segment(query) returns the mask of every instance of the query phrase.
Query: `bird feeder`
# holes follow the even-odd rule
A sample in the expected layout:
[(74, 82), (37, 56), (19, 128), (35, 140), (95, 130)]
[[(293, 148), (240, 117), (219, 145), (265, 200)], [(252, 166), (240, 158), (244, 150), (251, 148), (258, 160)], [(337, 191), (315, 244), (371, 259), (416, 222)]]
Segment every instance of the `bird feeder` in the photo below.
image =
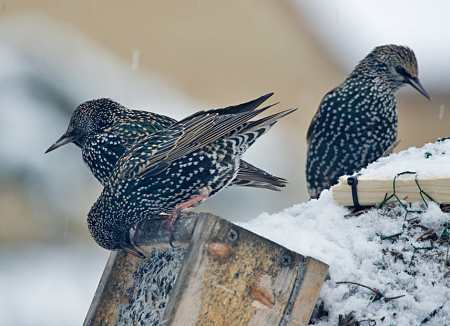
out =
[(440, 204), (450, 204), (450, 177), (416, 178), (414, 174), (409, 174), (404, 177), (396, 179), (379, 179), (369, 178), (362, 175), (357, 178), (344, 176), (339, 179), (339, 183), (331, 188), (334, 200), (341, 205), (346, 206), (374, 206), (381, 203), (394, 194), (396, 195), (398, 199), (407, 202), (412, 203), (424, 200), (432, 200)]
[(148, 254), (148, 258), (141, 259), (122, 251), (111, 253), (85, 321), (84, 325), (221, 325), (307, 325), (328, 271), (327, 265), (313, 258), (303, 256), (218, 217), (202, 213), (196, 214), (192, 213), (183, 216), (176, 224), (174, 233), (176, 249), (168, 246), (168, 233), (161, 221), (148, 221), (140, 227), (136, 235), (137, 241)]

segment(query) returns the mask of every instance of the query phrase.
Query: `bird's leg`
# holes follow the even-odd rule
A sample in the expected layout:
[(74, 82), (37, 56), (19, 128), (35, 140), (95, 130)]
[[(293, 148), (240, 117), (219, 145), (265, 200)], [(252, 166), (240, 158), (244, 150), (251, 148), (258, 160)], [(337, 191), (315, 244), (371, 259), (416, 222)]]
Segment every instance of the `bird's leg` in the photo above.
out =
[(146, 257), (142, 252), (137, 250), (134, 248), (123, 248), (126, 252), (136, 257), (141, 259), (145, 259)]
[(184, 210), (186, 209), (195, 207), (197, 205), (208, 198), (211, 191), (210, 187), (204, 187), (199, 190), (199, 194), (197, 195), (192, 196), (190, 199), (185, 202), (178, 204), (176, 208), (180, 210)]
[(208, 198), (211, 191), (211, 187), (204, 187), (199, 190), (199, 194), (193, 196), (188, 200), (177, 205), (167, 219), (167, 226), (170, 233), (169, 243), (173, 248), (174, 234), (175, 224), (182, 211), (194, 207), (200, 203)]
[(181, 212), (187, 209), (195, 207), (197, 205), (201, 202), (207, 199), (211, 191), (212, 190), (208, 187), (204, 187), (199, 190), (199, 194), (193, 196), (189, 199), (188, 200), (177, 205), (170, 215), (168, 217), (168, 224), (170, 225), (174, 225)]
[(147, 257), (145, 252), (136, 244), (136, 237), (138, 226), (138, 224), (136, 224), (130, 228), (129, 233), (129, 243), (131, 244), (131, 248), (126, 248), (126, 251), (134, 255), (139, 258), (145, 258)]
[(166, 223), (166, 226), (168, 230), (169, 234), (169, 244), (171, 248), (176, 248), (176, 246), (174, 244), (175, 239), (174, 234), (176, 221), (178, 220), (178, 217), (181, 211), (175, 209), (169, 216)]

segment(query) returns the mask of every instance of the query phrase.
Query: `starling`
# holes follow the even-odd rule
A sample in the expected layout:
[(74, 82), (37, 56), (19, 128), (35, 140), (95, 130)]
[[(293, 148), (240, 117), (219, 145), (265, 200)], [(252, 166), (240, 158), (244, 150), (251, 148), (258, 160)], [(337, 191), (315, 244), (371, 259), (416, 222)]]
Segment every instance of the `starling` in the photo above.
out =
[(283, 111), (255, 121), (250, 121), (273, 105), (258, 110), (246, 103), (229, 108), (198, 112), (162, 130), (156, 132), (136, 143), (118, 161), (100, 196), (88, 214), (88, 226), (92, 236), (99, 245), (109, 250), (124, 249), (139, 255), (139, 251), (133, 242), (133, 234), (142, 221), (167, 215), (172, 222), (181, 210), (194, 206), (222, 189), (233, 182), (239, 172), (240, 161), (241, 156), (254, 142), (280, 119), (296, 110)]
[[(83, 159), (87, 164), (95, 177), (104, 185), (105, 185), (118, 160), (133, 144), (157, 131), (165, 129), (177, 121), (166, 116), (145, 111), (131, 110), (110, 99), (103, 98), (84, 102), (74, 111), (67, 130), (46, 152), (47, 153), (63, 145), (72, 142), (81, 148)], [(242, 160), (237, 178), (233, 181), (233, 185), (279, 190), (286, 185), (286, 180), (272, 175)], [(240, 105), (253, 109), (273, 95), (272, 93)], [(234, 108), (230, 107), (225, 110)]]
[(425, 97), (431, 99), (419, 81), (417, 61), (414, 53), (410, 48), (396, 45), (385, 45), (377, 47), (361, 61), (343, 83), (325, 95), (309, 127), (307, 134), (308, 149), (307, 153), (306, 174), (308, 191), (311, 198), (317, 198), (323, 190), (328, 188), (337, 183), (339, 177), (343, 175), (351, 175), (379, 158), (393, 147), (397, 139), (397, 127), (398, 123), (395, 93), (401, 86), (409, 84)]

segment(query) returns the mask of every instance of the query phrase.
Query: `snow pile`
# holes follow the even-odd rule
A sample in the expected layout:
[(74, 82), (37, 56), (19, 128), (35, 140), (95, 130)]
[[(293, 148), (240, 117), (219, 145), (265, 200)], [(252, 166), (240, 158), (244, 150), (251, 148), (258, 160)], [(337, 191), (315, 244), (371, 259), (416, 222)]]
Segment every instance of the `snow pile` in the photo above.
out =
[(420, 148), (412, 147), (406, 150), (382, 158), (371, 164), (366, 168), (361, 170), (361, 178), (372, 179), (391, 179), (399, 173), (406, 171), (411, 171), (416, 172), (419, 178), (446, 177), (450, 177), (450, 138), (433, 143), (429, 143)]
[[(334, 202), (330, 192), (324, 191), (319, 199), (296, 205), (277, 214), (263, 214), (257, 218), (240, 225), (301, 254), (311, 256), (330, 264), (329, 277), (322, 289), (321, 296), (329, 316), (323, 315), (315, 325), (336, 325), (340, 315), (346, 315), (353, 312), (356, 320), (373, 320), (382, 325), (417, 325), (428, 318), (427, 325), (445, 325), (450, 323), (450, 304), (446, 304), (450, 297), (450, 281), (447, 260), (448, 239), (443, 241), (446, 228), (446, 222), (450, 222), (450, 215), (442, 212), (438, 206), (432, 203), (427, 207), (413, 207), (421, 212), (405, 214), (407, 209), (395, 204), (391, 204), (383, 209), (372, 209), (361, 214), (354, 214)], [(342, 281), (358, 283), (380, 291), (385, 296), (378, 300), (372, 301), (376, 293), (366, 288), (349, 284), (335, 284)], [(385, 297), (405, 296), (391, 300), (385, 300)], [(428, 232), (422, 241), (417, 240), (424, 232)]]

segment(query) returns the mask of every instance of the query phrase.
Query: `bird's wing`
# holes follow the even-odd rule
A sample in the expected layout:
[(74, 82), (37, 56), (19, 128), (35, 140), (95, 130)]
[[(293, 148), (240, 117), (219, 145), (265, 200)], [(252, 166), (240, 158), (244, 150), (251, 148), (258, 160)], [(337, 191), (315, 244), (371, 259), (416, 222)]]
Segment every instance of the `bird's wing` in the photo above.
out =
[(96, 135), (97, 138), (101, 139), (105, 138), (112, 148), (114, 143), (118, 146), (122, 146), (126, 150), (136, 143), (156, 132), (165, 129), (177, 122), (176, 120), (166, 116), (144, 111), (130, 110), (132, 114), (121, 117), (121, 119), (111, 127), (105, 130), (103, 133)]
[(247, 107), (235, 106), (223, 109), (219, 109), (208, 111), (202, 111), (188, 117), (166, 129), (155, 133), (138, 143), (123, 157), (118, 165), (119, 170), (118, 174), (122, 177), (138, 177), (155, 175), (165, 170), (172, 162), (225, 136), (230, 134), (251, 119), (271, 107), (272, 105), (256, 110), (254, 106), (262, 103), (264, 101), (259, 101), (259, 103), (248, 106), (249, 102), (242, 104)]
[(130, 110), (131, 114), (125, 117), (125, 121), (130, 123), (134, 122), (138, 125), (144, 128), (151, 130), (152, 132), (166, 128), (172, 125), (177, 122), (176, 120), (167, 116), (147, 111), (134, 110)]
[(336, 91), (337, 88), (335, 88), (326, 93), (322, 99), (318, 109), (312, 119), (307, 131), (306, 140), (309, 144), (312, 136), (313, 130), (317, 122), (320, 118), (320, 114), (321, 108), (325, 105), (330, 105), (329, 102), (328, 100), (327, 102), (328, 95)]

